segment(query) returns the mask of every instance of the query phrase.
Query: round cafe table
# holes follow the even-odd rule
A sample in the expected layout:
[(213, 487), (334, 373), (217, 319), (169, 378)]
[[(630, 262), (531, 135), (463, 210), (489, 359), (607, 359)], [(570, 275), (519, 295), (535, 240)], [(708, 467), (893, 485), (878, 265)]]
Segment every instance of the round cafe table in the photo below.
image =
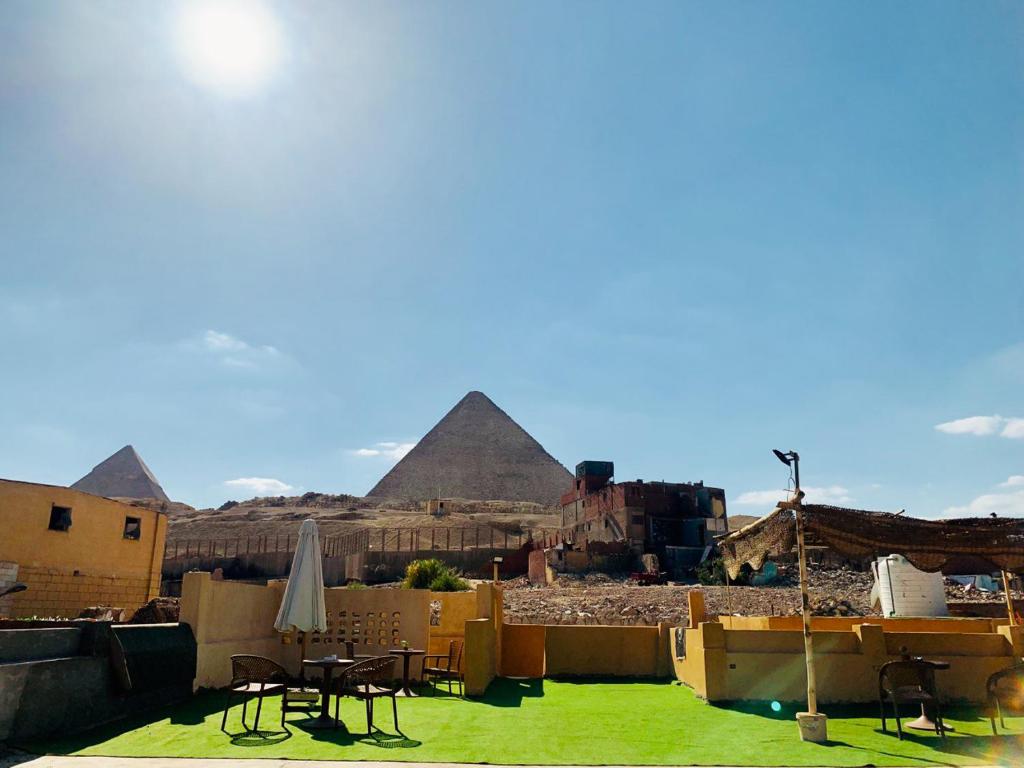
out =
[(409, 697), (415, 697), (419, 695), (411, 691), (409, 686), (410, 680), (409, 675), (410, 661), (413, 656), (426, 654), (423, 649), (403, 648), (398, 648), (389, 650), (390, 655), (401, 656), (403, 660), (402, 689), (397, 692), (396, 696)]
[[(924, 701), (921, 704), (921, 715), (913, 721), (905, 724), (905, 727), (917, 730), (929, 731), (934, 733), (936, 729), (936, 723), (929, 717)], [(928, 660), (920, 659), (926, 662), (936, 670), (948, 670), (950, 666), (949, 662)], [(943, 724), (943, 731), (953, 731), (953, 727)]]
[(302, 659), (303, 666), (313, 667), (322, 669), (321, 691), (321, 711), (319, 716), (310, 720), (306, 725), (311, 728), (336, 728), (343, 725), (342, 721), (331, 716), (329, 707), (330, 699), (330, 685), (333, 670), (350, 666), (355, 663), (353, 659), (323, 659)]

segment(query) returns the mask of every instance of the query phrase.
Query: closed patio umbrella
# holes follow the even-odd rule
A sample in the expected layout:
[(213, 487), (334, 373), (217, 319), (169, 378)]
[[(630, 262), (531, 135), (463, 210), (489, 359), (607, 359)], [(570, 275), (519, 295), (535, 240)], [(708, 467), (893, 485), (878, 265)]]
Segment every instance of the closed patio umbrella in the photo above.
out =
[(317, 526), (311, 518), (302, 523), (288, 581), (274, 627), (281, 632), (289, 632), (294, 629), (304, 632), (326, 631), (326, 616), (321, 552)]

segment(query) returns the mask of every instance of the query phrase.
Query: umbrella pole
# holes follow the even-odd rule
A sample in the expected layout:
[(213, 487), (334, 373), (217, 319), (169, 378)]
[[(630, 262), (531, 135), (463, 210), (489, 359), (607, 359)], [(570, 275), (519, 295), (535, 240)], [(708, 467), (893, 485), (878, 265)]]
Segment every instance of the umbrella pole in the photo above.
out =
[(809, 597), (805, 539), (801, 508), (798, 491), (798, 499), (795, 510), (802, 609), (803, 630), (807, 680), (807, 691), (808, 713), (797, 713), (797, 720), (800, 727), (801, 739), (806, 741), (823, 742), (827, 740), (827, 723), (825, 715), (818, 713), (817, 708), (816, 676), (814, 662), (813, 643), (811, 631), (811, 613)]
[(1015, 613), (1013, 600), (1011, 592), (1010, 576), (1008, 572), (1004, 570), (1001, 572), (1010, 625), (1012, 626), (1016, 625)]

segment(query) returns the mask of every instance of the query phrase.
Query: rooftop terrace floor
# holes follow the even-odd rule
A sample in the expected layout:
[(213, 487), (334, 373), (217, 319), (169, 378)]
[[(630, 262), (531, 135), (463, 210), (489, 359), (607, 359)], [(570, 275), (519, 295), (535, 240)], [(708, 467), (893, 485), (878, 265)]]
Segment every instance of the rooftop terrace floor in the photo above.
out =
[(324, 731), (304, 728), (302, 714), (289, 714), (289, 735), (280, 731), (278, 702), (269, 699), (260, 721), (265, 738), (242, 735), (239, 705), (228, 716), (228, 735), (219, 730), (224, 694), (206, 692), (175, 708), (121, 722), (70, 737), (19, 746), (41, 754), (134, 757), (250, 758), (551, 765), (621, 765), (843, 766), (1024, 765), (1024, 718), (1007, 718), (1010, 735), (992, 736), (988, 720), (975, 708), (954, 708), (947, 712), (947, 723), (958, 729), (943, 742), (932, 734), (912, 732), (902, 741), (881, 731), (876, 707), (828, 707), (830, 744), (800, 743), (792, 706), (775, 713), (768, 705), (714, 706), (698, 700), (688, 688), (667, 682), (514, 680), (498, 679), (481, 700), (465, 700), (444, 696), (399, 700), (399, 721), (405, 736), (393, 733), (389, 706), (378, 704), (377, 722), (386, 732), (366, 737), (363, 705), (348, 698), (342, 701), (342, 715), (349, 730)]

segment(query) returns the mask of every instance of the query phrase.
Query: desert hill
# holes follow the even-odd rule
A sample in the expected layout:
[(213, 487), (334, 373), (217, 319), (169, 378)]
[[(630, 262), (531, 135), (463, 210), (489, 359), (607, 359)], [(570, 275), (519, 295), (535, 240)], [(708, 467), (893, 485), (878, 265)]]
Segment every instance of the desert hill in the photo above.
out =
[(162, 509), (169, 515), (168, 542), (234, 539), (251, 537), (296, 535), (302, 521), (310, 517), (317, 521), (321, 537), (353, 532), (365, 528), (439, 529), (489, 527), (497, 532), (515, 535), (531, 530), (557, 528), (560, 519), (555, 509), (531, 502), (479, 501), (446, 498), (445, 505), (450, 513), (440, 517), (427, 514), (420, 503), (402, 500), (360, 497), (343, 494), (336, 495), (310, 492), (298, 497), (260, 497), (241, 502), (228, 502), (217, 509), (197, 509), (181, 504), (168, 504), (154, 500), (133, 501), (138, 505)]

